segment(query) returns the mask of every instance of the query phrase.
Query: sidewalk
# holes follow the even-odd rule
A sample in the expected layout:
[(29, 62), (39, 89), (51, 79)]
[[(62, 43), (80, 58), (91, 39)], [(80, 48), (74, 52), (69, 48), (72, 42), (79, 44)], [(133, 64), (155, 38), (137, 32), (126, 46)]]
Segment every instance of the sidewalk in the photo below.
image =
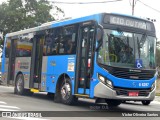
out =
[(156, 95), (154, 101), (156, 101), (160, 102), (160, 78), (158, 78), (156, 82), (156, 93), (157, 97)]
[(160, 96), (155, 96), (154, 102), (155, 101), (156, 101), (160, 102)]

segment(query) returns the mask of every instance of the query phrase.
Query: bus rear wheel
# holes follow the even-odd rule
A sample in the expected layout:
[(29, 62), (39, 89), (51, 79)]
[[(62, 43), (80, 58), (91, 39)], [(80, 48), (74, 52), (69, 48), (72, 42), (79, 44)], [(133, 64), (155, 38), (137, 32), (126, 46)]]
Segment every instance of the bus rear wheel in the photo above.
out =
[(29, 89), (25, 89), (24, 86), (24, 76), (22, 74), (18, 74), (17, 78), (16, 76), (16, 81), (14, 91), (15, 94), (22, 95), (32, 95), (33, 94), (32, 91), (31, 93)]
[(143, 103), (141, 104), (145, 105), (149, 105), (151, 101), (147, 100), (145, 100), (141, 102)]
[(74, 104), (77, 100), (77, 98), (76, 97), (72, 95), (72, 88), (71, 83), (69, 78), (65, 78), (62, 83), (60, 88), (60, 92), (61, 98), (62, 103), (70, 105)]
[(16, 76), (15, 90), (15, 94), (23, 95), (24, 93), (24, 78), (22, 74), (18, 74), (17, 78)]

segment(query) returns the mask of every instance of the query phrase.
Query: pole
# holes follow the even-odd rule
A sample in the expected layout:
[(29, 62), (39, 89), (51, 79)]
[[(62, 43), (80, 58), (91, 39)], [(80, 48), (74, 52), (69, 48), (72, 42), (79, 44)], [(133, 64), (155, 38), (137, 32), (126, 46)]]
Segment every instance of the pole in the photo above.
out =
[(134, 6), (135, 8), (134, 0), (132, 2), (132, 15), (134, 15)]

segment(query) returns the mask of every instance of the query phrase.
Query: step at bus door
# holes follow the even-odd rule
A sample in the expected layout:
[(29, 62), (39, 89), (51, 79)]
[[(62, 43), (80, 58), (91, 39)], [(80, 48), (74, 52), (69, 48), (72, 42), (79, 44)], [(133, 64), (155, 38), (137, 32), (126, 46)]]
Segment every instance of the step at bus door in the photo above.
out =
[(86, 22), (80, 25), (79, 31), (78, 36), (79, 34), (78, 45), (77, 43), (78, 49), (77, 53), (76, 76), (75, 93), (76, 94), (89, 94), (90, 84), (91, 79), (93, 72), (93, 64), (94, 56), (93, 52), (95, 47), (95, 23), (92, 21), (88, 21), (90, 22)]
[(17, 40), (16, 39), (12, 39), (10, 45), (9, 56), (8, 71), (7, 85), (13, 85), (14, 82), (12, 81), (14, 81), (15, 67), (16, 51), (17, 45)]
[(33, 45), (31, 57), (31, 66), (30, 77), (30, 81), (29, 85), (31, 85), (28, 87), (33, 88), (40, 89), (41, 81), (42, 63), (43, 53), (43, 52), (44, 36), (40, 35), (42, 36), (38, 35), (35, 35), (33, 39)]

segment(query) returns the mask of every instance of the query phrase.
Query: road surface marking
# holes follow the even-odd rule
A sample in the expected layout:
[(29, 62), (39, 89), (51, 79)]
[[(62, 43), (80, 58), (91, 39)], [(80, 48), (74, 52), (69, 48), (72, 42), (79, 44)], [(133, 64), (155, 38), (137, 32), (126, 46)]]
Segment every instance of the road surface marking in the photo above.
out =
[(160, 104), (160, 102), (158, 101), (153, 101), (150, 103), (159, 104)]
[[(13, 106), (8, 106), (6, 102), (2, 101), (0, 101), (0, 111), (3, 111), (1, 112), (6, 111), (18, 111), (21, 109), (19, 107)], [(48, 120), (50, 119), (41, 118), (27, 117), (14, 117), (6, 116), (1, 116), (4, 118), (15, 119), (19, 120), (17, 119), (22, 120)], [(4, 112), (4, 115), (5, 115), (6, 112)]]
[(8, 104), (6, 102), (0, 101), (0, 104)]
[(2, 101), (0, 101), (0, 111), (17, 111), (21, 108), (14, 106), (8, 106), (6, 102)]
[(9, 109), (0, 108), (0, 111), (17, 111), (19, 110)]
[(21, 109), (15, 106), (10, 106), (4, 105), (0, 105), (0, 108), (10, 108)]

